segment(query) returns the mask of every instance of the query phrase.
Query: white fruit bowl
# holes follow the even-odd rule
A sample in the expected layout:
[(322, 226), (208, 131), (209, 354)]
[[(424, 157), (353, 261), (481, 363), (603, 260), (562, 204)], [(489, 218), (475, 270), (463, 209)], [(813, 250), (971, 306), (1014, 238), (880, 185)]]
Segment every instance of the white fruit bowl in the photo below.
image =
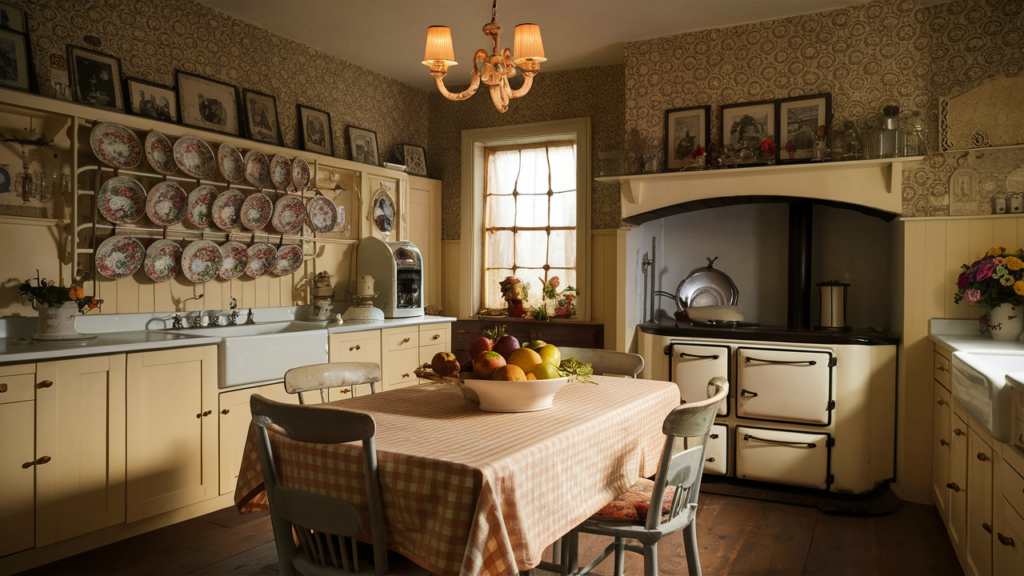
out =
[(489, 412), (528, 412), (548, 409), (552, 407), (555, 394), (568, 382), (568, 378), (557, 379), (514, 381), (502, 381), (467, 379), (462, 382), (479, 396), (480, 404), (480, 409)]

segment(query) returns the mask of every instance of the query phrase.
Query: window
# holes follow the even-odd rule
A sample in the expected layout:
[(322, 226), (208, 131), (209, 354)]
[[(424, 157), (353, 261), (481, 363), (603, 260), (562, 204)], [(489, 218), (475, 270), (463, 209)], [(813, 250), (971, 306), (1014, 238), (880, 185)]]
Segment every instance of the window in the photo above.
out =
[(556, 276), (559, 280), (558, 290), (563, 290), (568, 286), (578, 286), (577, 271), (577, 148), (575, 140), (485, 149), (486, 175), (484, 194), (482, 303), (485, 308), (503, 308), (505, 304), (498, 284), (508, 276), (515, 276), (527, 285), (526, 307), (539, 307), (543, 301), (543, 285)]

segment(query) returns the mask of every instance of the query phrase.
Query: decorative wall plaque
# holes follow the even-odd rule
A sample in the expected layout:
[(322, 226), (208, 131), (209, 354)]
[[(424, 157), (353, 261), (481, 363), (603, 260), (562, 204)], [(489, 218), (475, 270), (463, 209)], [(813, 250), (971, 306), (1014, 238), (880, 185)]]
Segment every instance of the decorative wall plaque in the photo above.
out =
[(943, 151), (981, 148), (1024, 144), (1024, 97), (1024, 76), (998, 79), (957, 97), (940, 99), (940, 145)]

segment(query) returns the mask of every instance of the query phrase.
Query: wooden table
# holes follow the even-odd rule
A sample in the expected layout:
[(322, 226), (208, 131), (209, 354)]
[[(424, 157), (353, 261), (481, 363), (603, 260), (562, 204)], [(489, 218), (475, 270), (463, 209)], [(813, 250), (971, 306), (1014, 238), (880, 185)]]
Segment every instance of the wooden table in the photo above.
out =
[[(372, 414), (377, 424), (376, 442), (387, 527), (388, 546), (435, 574), (513, 574), (537, 566), (545, 548), (629, 488), (638, 479), (656, 474), (664, 439), (661, 428), (665, 416), (680, 403), (675, 383), (595, 376), (598, 385), (571, 382), (557, 394), (552, 410), (513, 414), (488, 413), (465, 401), (457, 387), (427, 384), (332, 403), (327, 405)], [(346, 499), (360, 510), (368, 527), (361, 450), (358, 444), (324, 445), (301, 444), (276, 433), (270, 436), (283, 485)], [(254, 429), (250, 429), (234, 500), (241, 511), (267, 509)]]

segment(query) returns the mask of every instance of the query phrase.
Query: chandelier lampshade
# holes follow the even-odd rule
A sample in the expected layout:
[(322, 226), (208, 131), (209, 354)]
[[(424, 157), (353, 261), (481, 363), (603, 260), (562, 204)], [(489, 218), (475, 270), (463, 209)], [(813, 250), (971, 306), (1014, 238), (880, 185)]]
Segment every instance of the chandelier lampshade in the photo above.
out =
[(428, 31), (424, 59), (423, 64), (430, 66), (435, 63), (443, 63), (447, 66), (452, 66), (457, 64), (454, 58), (454, 51), (450, 28), (443, 26), (430, 26)]
[(531, 60), (538, 63), (546, 61), (539, 25), (533, 24), (520, 24), (515, 27), (514, 42), (514, 47), (513, 51), (515, 64), (521, 66), (528, 61)]

